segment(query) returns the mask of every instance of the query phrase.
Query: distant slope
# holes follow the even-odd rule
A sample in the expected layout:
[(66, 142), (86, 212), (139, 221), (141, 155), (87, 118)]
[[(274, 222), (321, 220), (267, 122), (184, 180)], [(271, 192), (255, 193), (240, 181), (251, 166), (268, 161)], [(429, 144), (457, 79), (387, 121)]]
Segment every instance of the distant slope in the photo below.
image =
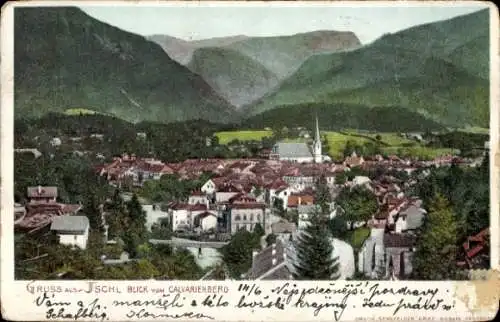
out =
[(221, 37), (192, 41), (188, 41), (167, 35), (153, 35), (146, 38), (159, 44), (170, 57), (183, 65), (187, 65), (191, 61), (193, 53), (197, 48), (214, 47), (219, 47), (228, 45), (234, 42), (248, 38), (242, 35), (237, 36)]
[(232, 49), (238, 51), (259, 62), (268, 69), (276, 74), (280, 79), (284, 79), (289, 76), (309, 57), (313, 54), (349, 50), (360, 47), (361, 43), (355, 34), (351, 32), (345, 32), (325, 30), (298, 34), (289, 36), (263, 37), (253, 37), (233, 43), (227, 46)]
[[(444, 21), (420, 26), (382, 37), (373, 43), (354, 51), (340, 53), (316, 55), (308, 59), (291, 77), (281, 84), (278, 90), (268, 95), (252, 106), (246, 107), (246, 114), (254, 115), (274, 108), (303, 103), (325, 103), (333, 106), (337, 103), (351, 103), (363, 105), (367, 107), (397, 105), (446, 125), (468, 125), (489, 126), (489, 82), (481, 75), (487, 75), (489, 63), (487, 54), (476, 54), (485, 46), (475, 49), (475, 43), (484, 44), (484, 36), (488, 31), (488, 10), (483, 10), (478, 12)], [(461, 54), (468, 51), (469, 57)], [(476, 67), (476, 73), (469, 72)]]
[(223, 48), (199, 48), (194, 53), (191, 62), (187, 65), (190, 70), (200, 75), (224, 98), (237, 107), (251, 102), (262, 97), (272, 88), (278, 84), (278, 78), (271, 72), (259, 63), (236, 51)]
[(198, 118), (221, 121), (228, 121), (236, 116), (233, 107), (216, 93), (204, 80), (168, 57), (158, 45), (140, 36), (123, 31), (92, 18), (79, 9), (71, 7), (43, 7), (39, 8), (15, 8), (15, 115), (40, 116), (50, 112), (61, 112), (76, 107), (111, 114), (129, 121), (152, 120), (168, 122)]
[(375, 107), (370, 109), (363, 105), (345, 104), (340, 103), (336, 104), (316, 103), (314, 104), (298, 104), (281, 107), (248, 118), (241, 123), (242, 128), (250, 128), (259, 129), (267, 127), (277, 128), (307, 126), (313, 123), (313, 112), (317, 115), (320, 122), (321, 130), (331, 130), (335, 131), (345, 129), (356, 129), (386, 132), (405, 132), (435, 130), (441, 130), (444, 128), (438, 123), (430, 120), (419, 114), (397, 106)]

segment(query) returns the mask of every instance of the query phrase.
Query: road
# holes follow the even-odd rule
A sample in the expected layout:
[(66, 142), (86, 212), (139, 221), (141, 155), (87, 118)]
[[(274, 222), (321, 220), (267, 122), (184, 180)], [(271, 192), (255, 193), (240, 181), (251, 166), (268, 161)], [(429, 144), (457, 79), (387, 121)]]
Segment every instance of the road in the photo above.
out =
[(227, 242), (209, 242), (197, 241), (186, 239), (174, 238), (171, 240), (151, 239), (148, 241), (152, 244), (166, 244), (174, 246), (184, 247), (201, 248), (221, 248), (229, 243)]

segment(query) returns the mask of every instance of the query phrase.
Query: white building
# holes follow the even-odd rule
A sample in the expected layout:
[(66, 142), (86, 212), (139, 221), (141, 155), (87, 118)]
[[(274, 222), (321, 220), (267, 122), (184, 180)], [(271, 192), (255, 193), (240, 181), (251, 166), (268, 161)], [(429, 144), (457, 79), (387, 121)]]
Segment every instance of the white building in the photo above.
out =
[(202, 231), (207, 231), (211, 229), (216, 229), (217, 225), (217, 216), (214, 212), (206, 211), (196, 216), (194, 220), (194, 228), (198, 228)]
[(214, 184), (213, 180), (209, 179), (201, 188), (201, 192), (202, 192), (208, 195), (211, 195), (216, 192), (217, 188), (215, 182)]
[(307, 143), (285, 142), (279, 142), (274, 146), (270, 155), (270, 159), (302, 163), (321, 163), (325, 161), (331, 161), (330, 157), (322, 155), (322, 146), (319, 128), (319, 124), (316, 116), (315, 133), (314, 141), (311, 147)]
[(174, 204), (169, 210), (169, 216), (173, 231), (180, 230), (190, 230), (194, 228), (194, 221), (197, 216), (208, 210), (207, 205), (199, 204), (192, 205), (186, 204)]
[(50, 230), (55, 232), (59, 238), (59, 243), (65, 245), (78, 247), (82, 249), (85, 249), (87, 245), (89, 231), (90, 227), (88, 218), (85, 216), (58, 216), (53, 218), (51, 225)]
[(245, 229), (250, 232), (253, 232), (254, 228), (258, 222), (264, 230), (266, 229), (265, 224), (265, 204), (259, 203), (241, 203), (231, 205), (231, 233), (235, 233), (241, 229)]
[(168, 212), (164, 211), (161, 210), (160, 206), (156, 205), (142, 205), (143, 210), (146, 212), (146, 226), (148, 230), (151, 230), (152, 225), (160, 222), (160, 220), (169, 218), (169, 216)]

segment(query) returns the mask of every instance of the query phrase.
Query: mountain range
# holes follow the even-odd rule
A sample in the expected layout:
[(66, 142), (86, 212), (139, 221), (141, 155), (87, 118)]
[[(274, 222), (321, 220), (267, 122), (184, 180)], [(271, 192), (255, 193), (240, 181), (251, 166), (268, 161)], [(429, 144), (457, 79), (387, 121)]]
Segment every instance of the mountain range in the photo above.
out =
[(363, 105), (367, 107), (397, 105), (446, 125), (476, 125), (488, 127), (489, 119), (489, 23), (488, 10), (483, 10), (470, 14), (443, 21), (418, 26), (392, 34), (385, 35), (374, 42), (356, 50), (347, 52), (315, 55), (303, 63), (297, 72), (280, 84), (279, 88), (263, 97), (259, 102), (246, 107), (245, 115), (255, 115), (274, 108), (280, 108), (308, 103), (329, 103), (334, 110), (339, 103)]
[(359, 39), (351, 32), (327, 31), (315, 31), (288, 36), (258, 37), (234, 36), (197, 41), (187, 41), (168, 36), (155, 35), (148, 38), (162, 46), (169, 56), (188, 67), (192, 71), (200, 75), (222, 96), (237, 107), (250, 104), (263, 96), (296, 71), (305, 60), (314, 54), (335, 52), (355, 49), (361, 46)]
[[(240, 122), (244, 124), (268, 114), (272, 119), (300, 117), (308, 107), (321, 107), (323, 117), (345, 115), (351, 123), (362, 128), (364, 117), (378, 117), (374, 111), (384, 111), (385, 119), (391, 110), (401, 118), (406, 114), (411, 119), (432, 126), (489, 126), (489, 13), (487, 9), (451, 19), (418, 26), (383, 36), (370, 44), (362, 45), (352, 32), (318, 31), (288, 36), (264, 37), (236, 36), (189, 41), (163, 35), (145, 37), (126, 32), (90, 17), (78, 8), (69, 7), (15, 8), (15, 117), (36, 116), (78, 108), (114, 115), (128, 121), (148, 120), (170, 122), (201, 118), (216, 122)], [(370, 128), (386, 122), (372, 120)]]
[(40, 116), (50, 112), (63, 112), (69, 109), (85, 109), (110, 114), (129, 121), (150, 120), (168, 122), (199, 118), (216, 121), (231, 121), (237, 115), (232, 105), (214, 91), (201, 76), (195, 74), (166, 55), (160, 46), (138, 35), (126, 32), (92, 18), (79, 9), (72, 7), (45, 7), (41, 8), (19, 7), (14, 10), (15, 28), (15, 41), (14, 45), (15, 61), (15, 117), (30, 116)]

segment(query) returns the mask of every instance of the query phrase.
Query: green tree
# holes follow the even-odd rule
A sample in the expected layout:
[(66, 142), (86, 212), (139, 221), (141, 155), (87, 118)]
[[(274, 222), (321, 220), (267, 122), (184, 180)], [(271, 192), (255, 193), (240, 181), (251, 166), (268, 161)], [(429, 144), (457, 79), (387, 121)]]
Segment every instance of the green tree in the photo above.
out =
[(253, 232), (255, 236), (259, 239), (266, 234), (261, 224), (259, 223), (257, 223), (254, 228)]
[(327, 227), (327, 216), (323, 213), (315, 212), (311, 217), (310, 223), (298, 236), (295, 242), (296, 260), (294, 264), (295, 270), (294, 274), (296, 279), (301, 280), (325, 280), (338, 279), (340, 275), (338, 271), (339, 269), (338, 257), (334, 258), (333, 253), (334, 249), (330, 239), (331, 235)]
[(342, 215), (338, 215), (328, 221), (328, 227), (333, 237), (344, 240), (348, 235), (348, 229), (346, 221)]
[(328, 187), (326, 178), (322, 174), (317, 180), (317, 182), (315, 188), (315, 203), (325, 210), (328, 209), (329, 205), (332, 200), (332, 197)]
[(102, 218), (102, 213), (100, 208), (100, 204), (97, 198), (94, 194), (89, 194), (91, 195), (87, 195), (85, 203), (82, 212), (88, 217), (91, 229), (98, 232), (103, 232), (104, 230)]
[(414, 268), (413, 272), (416, 279), (431, 280), (440, 280), (453, 279), (456, 272), (456, 266), (457, 224), (450, 204), (442, 195), (436, 194), (429, 206), (429, 211), (424, 224), (422, 233), (418, 240), (413, 264)]
[(348, 179), (347, 173), (343, 171), (343, 172), (338, 173), (335, 177), (335, 183), (338, 185), (342, 185), (346, 183)]
[(276, 242), (277, 236), (275, 234), (271, 233), (272, 234), (267, 235), (265, 241), (266, 241), (266, 245), (269, 246)]
[(376, 196), (369, 190), (361, 186), (357, 186), (351, 189), (347, 187), (341, 190), (336, 199), (336, 203), (344, 210), (344, 215), (346, 220), (352, 223), (356, 221), (365, 221), (370, 219), (373, 214), (377, 211), (378, 207)]
[(252, 251), (260, 249), (260, 244), (253, 234), (243, 229), (235, 233), (232, 237), (229, 243), (222, 248), (221, 251), (224, 263), (226, 263), (229, 273), (234, 278), (240, 278), (241, 274), (246, 273), (250, 268), (252, 264)]

